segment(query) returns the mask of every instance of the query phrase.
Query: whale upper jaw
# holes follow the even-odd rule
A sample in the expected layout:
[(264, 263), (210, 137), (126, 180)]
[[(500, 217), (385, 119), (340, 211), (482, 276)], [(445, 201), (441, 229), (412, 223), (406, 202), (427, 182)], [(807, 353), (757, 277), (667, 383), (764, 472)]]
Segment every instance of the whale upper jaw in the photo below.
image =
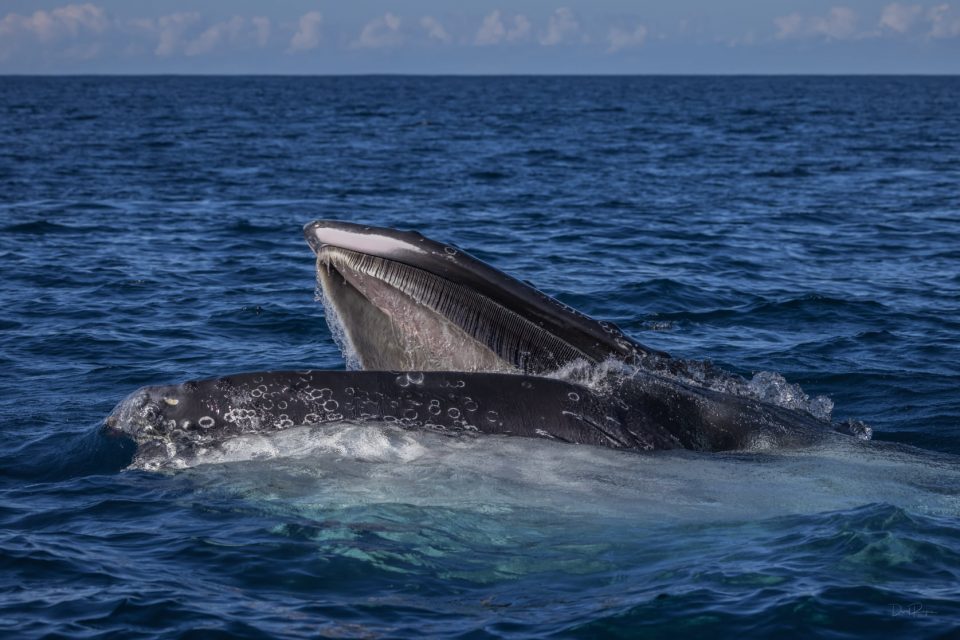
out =
[(357, 366), (366, 369), (484, 371), (539, 373), (552, 371), (581, 359), (595, 364), (611, 357), (627, 361), (654, 353), (630, 339), (614, 325), (593, 320), (536, 289), (484, 263), (454, 246), (435, 242), (417, 233), (336, 221), (317, 220), (304, 226), (304, 235), (317, 257), (318, 284), (327, 304), (328, 317), (346, 352), (355, 356)]

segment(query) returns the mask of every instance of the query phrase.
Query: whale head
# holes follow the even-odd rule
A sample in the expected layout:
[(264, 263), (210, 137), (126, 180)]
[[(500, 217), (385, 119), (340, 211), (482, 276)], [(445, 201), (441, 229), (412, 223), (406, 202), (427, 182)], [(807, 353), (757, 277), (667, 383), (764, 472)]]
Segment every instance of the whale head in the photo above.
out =
[(366, 369), (489, 371), (535, 373), (549, 372), (579, 360), (594, 364), (612, 357), (628, 362), (651, 355), (666, 356), (636, 343), (613, 324), (595, 320), (466, 253), (460, 248), (428, 239), (419, 233), (320, 219), (304, 226), (305, 237), (316, 255), (318, 284), (327, 307), (327, 319), (346, 354), (354, 358), (354, 365)]
[(197, 384), (192, 382), (178, 385), (168, 385), (146, 386), (136, 390), (119, 403), (104, 421), (104, 427), (112, 434), (125, 436), (139, 442), (154, 439), (165, 439), (178, 434), (182, 431), (199, 427), (196, 423), (197, 408), (191, 398), (191, 387)]
[[(237, 385), (234, 376), (214, 379), (192, 380), (178, 384), (144, 386), (132, 392), (118, 404), (103, 422), (102, 431), (108, 435), (132, 440), (138, 446), (134, 465), (140, 465), (138, 461), (171, 460), (247, 432), (269, 431), (271, 424), (263, 425), (253, 409), (258, 399), (251, 392), (260, 383)], [(245, 377), (262, 380), (267, 372)]]

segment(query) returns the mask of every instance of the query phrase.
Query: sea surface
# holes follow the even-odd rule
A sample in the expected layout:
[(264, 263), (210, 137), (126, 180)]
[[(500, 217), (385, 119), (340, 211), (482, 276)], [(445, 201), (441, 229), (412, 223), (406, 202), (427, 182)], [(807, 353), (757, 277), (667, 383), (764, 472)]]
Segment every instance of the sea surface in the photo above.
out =
[[(12, 638), (392, 638), (959, 637), (960, 629), (960, 77), (72, 77), (1, 77), (0, 82), (0, 636)], [(458, 438), (348, 425), (320, 436), (292, 433), (236, 449), (232, 457), (174, 472), (128, 471), (133, 445), (101, 434), (98, 426), (116, 403), (139, 386), (262, 369), (344, 367), (315, 298), (314, 262), (300, 227), (319, 217), (414, 229), (460, 247), (594, 317), (615, 322), (639, 341), (686, 359), (707, 360), (747, 377), (767, 371), (834, 401), (834, 419), (859, 418), (875, 428), (874, 443), (797, 451), (729, 454), (631, 453), (517, 438)]]

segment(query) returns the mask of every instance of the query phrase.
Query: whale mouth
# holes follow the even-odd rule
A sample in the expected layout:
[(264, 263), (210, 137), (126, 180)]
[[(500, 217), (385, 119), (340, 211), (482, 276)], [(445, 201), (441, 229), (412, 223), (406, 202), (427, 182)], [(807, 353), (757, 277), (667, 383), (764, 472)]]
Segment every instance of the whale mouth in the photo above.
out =
[(553, 371), (575, 361), (600, 362), (612, 356), (625, 359), (647, 351), (610, 323), (600, 323), (579, 313), (534, 288), (499, 271), (455, 247), (434, 242), (417, 233), (330, 221), (315, 221), (305, 226), (304, 233), (317, 258), (318, 288), (326, 305), (328, 322), (351, 366), (364, 369), (518, 372), (538, 374)]
[[(327, 302), (327, 312), (334, 312), (345, 351), (354, 355), (360, 368), (382, 370), (526, 371), (531, 367), (526, 342), (536, 342), (539, 335), (530, 327), (516, 326), (509, 332), (507, 324), (491, 322), (491, 316), (506, 316), (511, 313), (485, 297), (427, 271), (391, 260), (327, 245), (317, 255), (318, 282)], [(563, 343), (556, 345), (565, 355), (572, 350)], [(523, 318), (511, 318), (513, 325), (522, 325)]]

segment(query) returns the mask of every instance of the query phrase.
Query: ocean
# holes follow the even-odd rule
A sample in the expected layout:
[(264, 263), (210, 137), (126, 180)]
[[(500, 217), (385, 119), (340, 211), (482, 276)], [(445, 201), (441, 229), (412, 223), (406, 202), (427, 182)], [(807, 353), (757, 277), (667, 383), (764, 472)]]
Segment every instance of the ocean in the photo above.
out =
[[(418, 77), (0, 77), (0, 635), (12, 638), (391, 638), (958, 637), (960, 625), (960, 77)], [(412, 229), (459, 247), (598, 319), (611, 321), (650, 347), (743, 374), (781, 375), (808, 395), (829, 397), (835, 419), (858, 418), (875, 428), (873, 444), (760, 453), (625, 452), (521, 438), (457, 437), (348, 425), (320, 437), (260, 442), (225, 459), (173, 472), (130, 470), (132, 443), (102, 435), (99, 424), (136, 387), (262, 369), (344, 368), (315, 295), (315, 264), (300, 227), (318, 217)]]

